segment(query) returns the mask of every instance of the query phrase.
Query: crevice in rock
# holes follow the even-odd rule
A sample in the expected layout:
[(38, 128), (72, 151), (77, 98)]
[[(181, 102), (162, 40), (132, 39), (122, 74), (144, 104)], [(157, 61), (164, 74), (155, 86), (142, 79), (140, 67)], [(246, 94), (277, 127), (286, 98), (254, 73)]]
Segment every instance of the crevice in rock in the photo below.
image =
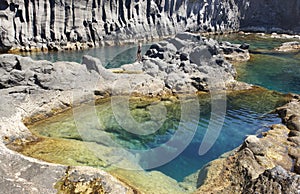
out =
[(34, 84), (35, 84), (41, 88), (45, 90), (49, 90), (49, 87), (47, 87), (43, 86), (43, 85), (38, 78), (36, 74), (34, 76)]
[(75, 9), (74, 0), (72, 0), (72, 4), (71, 2), (72, 7), (71, 5), (72, 11), (72, 26), (75, 26)]
[(38, 35), (37, 30), (37, 24), (36, 20), (37, 16), (36, 13), (37, 15), (36, 6), (35, 0), (30, 0), (32, 1), (33, 9), (33, 14), (32, 12), (33, 16), (33, 19), (32, 17), (33, 20), (32, 19), (33, 24), (33, 33), (34, 37)]
[(54, 0), (50, 0), (50, 11), (51, 9), (50, 14), (50, 36), (52, 40), (55, 40), (55, 31), (54, 27), (55, 19), (55, 2)]
[(24, 2), (25, 6), (24, 4), (25, 12), (26, 22), (29, 22), (29, 9), (28, 11), (29, 4), (29, 0), (24, 0)]
[(17, 58), (17, 62), (15, 66), (13, 67), (16, 69), (22, 71), (22, 68), (20, 64), (20, 62)]
[(95, 45), (96, 40), (95, 35), (95, 29), (94, 31), (92, 22), (89, 22), (88, 25), (90, 31), (91, 37), (92, 40)]
[(8, 87), (5, 87), (1, 82), (0, 85), (0, 89), (4, 89)]
[(107, 17), (106, 16), (105, 7), (103, 4), (102, 9), (102, 21), (105, 22), (106, 22)]
[[(122, 22), (123, 23), (126, 25), (126, 22), (124, 14), (124, 9), (122, 8), (124, 8), (123, 4), (123, 0), (119, 0), (119, 12), (120, 18), (119, 18)], [(121, 25), (121, 22), (120, 23)]]
[(131, 19), (131, 14), (130, 16), (131, 8), (130, 10), (131, 6), (130, 7), (131, 3), (131, 0), (125, 0), (125, 6), (127, 10), (127, 18), (128, 20)]

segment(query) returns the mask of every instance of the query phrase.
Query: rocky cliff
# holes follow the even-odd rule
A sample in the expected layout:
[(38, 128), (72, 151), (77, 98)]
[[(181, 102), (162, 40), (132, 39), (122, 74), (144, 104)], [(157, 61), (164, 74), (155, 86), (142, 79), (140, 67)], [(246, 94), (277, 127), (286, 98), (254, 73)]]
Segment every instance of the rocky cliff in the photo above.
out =
[(291, 0), (287, 1), (277, 0), (240, 0), (242, 1), (235, 0), (239, 9), (241, 14), (240, 23), (240, 29), (247, 31), (260, 31), (273, 32), (296, 33), (300, 33), (300, 0)]
[(145, 0), (141, 1), (135, 0), (62, 0), (58, 1), (52, 0), (0, 0), (0, 51), (4, 52), (10, 49), (14, 50), (29, 51), (39, 50), (80, 49), (102, 45), (118, 44), (122, 42), (134, 42), (139, 39), (142, 40), (150, 40), (184, 31), (213, 32), (235, 31), (240, 29), (254, 31), (300, 32), (299, 24), (300, 10), (300, 0), (293, 0), (283, 3), (279, 0), (270, 1), (266, 0), (207, 0), (203, 1), (197, 0)]
[[(238, 29), (238, 8), (233, 0), (211, 0), (207, 1), (189, 0), (146, 0), (142, 1), (134, 0), (75, 0), (62, 0), (58, 1), (52, 0), (43, 0), (39, 1), (35, 0), (1, 0), (0, 5), (0, 50), (4, 51), (14, 47), (21, 48), (25, 50), (45, 49), (70, 48), (79, 49), (82, 47), (89, 47), (107, 44), (112, 44), (117, 43), (122, 40), (130, 41), (138, 39), (150, 40), (169, 35), (174, 34), (179, 31), (226, 31)], [(73, 42), (87, 43), (85, 44), (67, 45)]]

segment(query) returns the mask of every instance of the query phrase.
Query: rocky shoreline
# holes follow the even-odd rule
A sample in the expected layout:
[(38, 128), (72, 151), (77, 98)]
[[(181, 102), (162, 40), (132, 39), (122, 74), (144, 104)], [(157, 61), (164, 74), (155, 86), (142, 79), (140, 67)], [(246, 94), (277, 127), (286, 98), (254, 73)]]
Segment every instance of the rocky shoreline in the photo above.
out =
[(300, 193), (300, 179), (299, 164), (300, 156), (299, 115), (300, 105), (299, 96), (295, 95), (289, 103), (276, 109), (275, 112), (282, 118), (283, 124), (276, 124), (272, 126), (269, 131), (262, 133), (263, 137), (259, 138), (256, 136), (249, 136), (239, 148), (232, 152), (229, 156), (213, 161), (201, 170), (199, 177), (206, 177), (205, 181), (198, 183), (201, 185), (196, 193), (279, 193)]
[[(54, 193), (58, 191), (64, 192), (87, 193), (92, 190), (101, 193), (143, 193), (136, 188), (123, 183), (110, 175), (98, 169), (83, 167), (70, 167), (42, 162), (11, 151), (6, 146), (16, 149), (16, 147), (36, 140), (24, 124), (37, 121), (71, 108), (90, 99), (90, 93), (95, 98), (103, 98), (113, 95), (132, 95), (165, 98), (188, 93), (207, 92), (213, 89), (222, 90), (239, 90), (252, 89), (251, 85), (235, 81), (236, 72), (233, 66), (223, 58), (232, 53), (231, 59), (246, 59), (249, 54), (244, 48), (248, 45), (233, 45), (228, 43), (218, 44), (216, 41), (188, 33), (181, 33), (175, 37), (152, 45), (144, 57), (142, 62), (125, 65), (118, 69), (108, 70), (104, 68), (99, 60), (88, 56), (84, 56), (82, 64), (67, 62), (34, 61), (29, 58), (6, 54), (0, 56), (1, 75), (0, 86), (0, 95), (3, 100), (0, 109), (0, 135), (3, 139), (0, 143), (0, 152), (1, 156), (0, 171), (7, 175), (0, 182), (0, 187), (5, 188), (4, 193)], [(223, 191), (233, 192), (253, 191), (257, 188), (262, 189), (262, 183), (266, 180), (272, 179), (271, 184), (268, 188), (290, 189), (290, 191), (299, 191), (299, 175), (297, 175), (299, 153), (298, 123), (294, 121), (298, 112), (299, 100), (293, 100), (287, 107), (277, 110), (288, 125), (288, 129), (282, 125), (274, 125), (271, 131), (264, 133), (265, 137), (261, 139), (251, 136), (246, 139), (244, 145), (235, 153), (226, 158), (212, 162), (209, 168), (204, 168), (200, 173), (199, 177), (207, 177), (201, 184), (198, 193), (205, 192), (217, 193)], [(130, 90), (125, 83), (129, 83)], [(175, 184), (171, 180), (169, 185)], [(289, 148), (290, 152), (283, 151)], [(219, 184), (217, 188), (213, 183)], [(289, 171), (295, 169), (293, 173)], [(225, 182), (223, 178), (228, 178)], [(247, 184), (247, 188), (242, 187)]]
[[(93, 97), (100, 98), (112, 95), (128, 95), (130, 91), (127, 86), (119, 83), (129, 82), (132, 89), (131, 93), (144, 96), (159, 96), (163, 98), (182, 93), (205, 91), (209, 90), (208, 82), (212, 75), (221, 72), (218, 76), (223, 75), (221, 89), (231, 88), (252, 87), (246, 84), (239, 83), (234, 80), (235, 72), (231, 64), (225, 61), (222, 56), (221, 49), (214, 40), (204, 39), (197, 35), (185, 33), (178, 34), (176, 38), (167, 40), (153, 45), (144, 58), (142, 63), (138, 63), (122, 66), (123, 72), (112, 73), (116, 70), (108, 70), (104, 68), (99, 60), (88, 56), (84, 56), (82, 64), (70, 62), (60, 62), (52, 63), (48, 61), (34, 61), (29, 58), (8, 54), (0, 55), (1, 77), (0, 81), (2, 102), (0, 111), (1, 133), (1, 163), (0, 168), (3, 174), (7, 174), (0, 183), (0, 188), (5, 188), (6, 194), (14, 191), (18, 193), (55, 193), (54, 185), (61, 185), (56, 187), (59, 190), (70, 191), (75, 190), (84, 192), (91, 189), (113, 193), (137, 193), (132, 188), (122, 183), (103, 171), (84, 167), (70, 167), (45, 163), (19, 154), (8, 149), (5, 145), (15, 150), (21, 146), (37, 140), (23, 123), (31, 123), (49, 117), (86, 101), (91, 93)], [(192, 56), (201, 56), (205, 57), (201, 60), (193, 61)], [(171, 79), (167, 72), (177, 77)], [(13, 163), (15, 167), (9, 168), (6, 167)], [(140, 72), (132, 74), (132, 70)], [(217, 82), (213, 82), (219, 87)]]

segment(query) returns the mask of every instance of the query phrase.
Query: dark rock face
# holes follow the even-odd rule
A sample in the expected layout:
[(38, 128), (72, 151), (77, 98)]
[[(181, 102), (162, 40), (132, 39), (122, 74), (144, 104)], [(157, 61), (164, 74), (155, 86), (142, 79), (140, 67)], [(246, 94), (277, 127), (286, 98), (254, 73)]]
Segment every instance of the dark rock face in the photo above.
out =
[(273, 1), (265, 0), (245, 0), (241, 1), (235, 0), (238, 6), (241, 13), (240, 26), (241, 30), (249, 31), (255, 31), (278, 32), (291, 32), (300, 33), (300, 0), (291, 0), (284, 2), (280, 0), (271, 0)]
[(248, 185), (246, 187), (243, 191), (243, 193), (283, 193), (281, 192), (288, 193), (294, 193), (298, 191), (299, 191), (299, 189), (300, 175), (297, 175), (293, 173), (291, 173), (279, 166), (276, 167), (272, 169), (268, 170), (267, 170), (256, 179), (251, 181), (252, 182)]

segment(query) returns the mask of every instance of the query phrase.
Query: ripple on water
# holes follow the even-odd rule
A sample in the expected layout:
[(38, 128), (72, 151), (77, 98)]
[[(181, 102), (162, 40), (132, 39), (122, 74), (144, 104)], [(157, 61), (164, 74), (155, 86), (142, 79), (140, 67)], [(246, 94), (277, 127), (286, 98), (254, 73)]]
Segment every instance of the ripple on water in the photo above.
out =
[[(179, 181), (183, 181), (185, 177), (195, 172), (208, 162), (215, 159), (224, 153), (233, 149), (240, 145), (248, 134), (255, 134), (259, 131), (266, 130), (271, 124), (280, 122), (276, 115), (266, 114), (276, 107), (285, 103), (287, 98), (275, 92), (258, 89), (250, 91), (230, 94), (227, 98), (227, 112), (221, 133), (212, 148), (203, 156), (198, 156), (198, 150), (210, 121), (210, 101), (208, 97), (200, 97), (199, 101), (201, 105), (201, 114), (199, 118), (199, 124), (195, 135), (192, 141), (184, 151), (176, 158), (170, 162), (153, 170), (159, 171)], [(43, 141), (26, 146), (21, 153), (27, 155), (48, 161), (70, 165), (87, 165), (105, 168), (107, 164), (92, 153), (84, 143), (76, 127), (72, 111), (68, 111), (64, 113), (34, 124), (28, 127), (32, 132), (38, 136), (42, 137)], [(119, 144), (126, 148), (140, 150), (152, 148), (159, 146), (170, 139), (174, 134), (178, 126), (180, 118), (180, 103), (172, 103), (164, 101), (160, 102), (165, 104), (168, 111), (167, 118), (163, 125), (156, 133), (145, 136), (140, 136), (132, 134), (122, 129), (114, 117), (109, 100), (96, 106), (97, 116), (105, 131)], [(135, 118), (144, 121), (148, 119), (148, 111), (145, 105), (141, 106), (134, 104), (143, 102), (135, 100), (131, 102), (131, 111), (135, 113)], [(92, 139), (88, 144), (93, 144), (93, 147), (99, 146), (99, 149), (103, 149), (103, 144), (96, 141), (94, 129), (90, 129), (92, 124), (86, 126), (87, 133), (91, 133)], [(91, 113), (86, 113), (85, 116), (89, 117)], [(136, 108), (140, 110), (135, 112)]]

